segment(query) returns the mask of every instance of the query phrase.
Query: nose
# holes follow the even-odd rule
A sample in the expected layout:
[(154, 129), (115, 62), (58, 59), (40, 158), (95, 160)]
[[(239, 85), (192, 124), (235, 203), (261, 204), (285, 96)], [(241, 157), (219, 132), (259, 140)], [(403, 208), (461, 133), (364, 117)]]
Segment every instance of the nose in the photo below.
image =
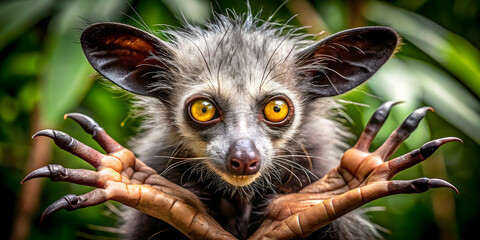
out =
[(228, 172), (234, 175), (252, 175), (258, 172), (260, 166), (260, 162), (259, 153), (253, 141), (247, 138), (241, 138), (232, 143), (229, 150), (229, 154), (227, 160), (227, 168)]

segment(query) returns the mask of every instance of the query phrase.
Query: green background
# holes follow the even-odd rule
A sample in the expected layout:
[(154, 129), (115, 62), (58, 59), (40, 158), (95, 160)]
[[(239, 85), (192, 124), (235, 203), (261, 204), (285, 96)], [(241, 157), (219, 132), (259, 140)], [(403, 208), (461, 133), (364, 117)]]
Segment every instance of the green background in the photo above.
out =
[[(344, 105), (349, 118), (344, 122), (357, 137), (375, 109), (386, 100), (405, 100), (403, 104), (396, 107), (374, 142), (374, 147), (379, 146), (410, 112), (426, 104), (435, 108), (426, 118), (394, 156), (400, 155), (417, 148), (429, 140), (449, 136), (461, 137), (465, 143), (450, 143), (444, 146), (425, 162), (399, 174), (396, 179), (411, 179), (423, 176), (447, 179), (460, 190), (459, 196), (449, 189), (437, 189), (414, 195), (400, 195), (374, 201), (365, 208), (386, 239), (467, 239), (476, 235), (479, 221), (480, 149), (480, 29), (479, 2), (475, 0), (412, 0), (378, 1), (354, 0), (348, 1), (292, 0), (283, 6), (281, 0), (251, 1), (253, 13), (262, 10), (260, 17), (266, 19), (275, 12), (275, 20), (283, 24), (294, 15), (299, 14), (289, 24), (296, 26), (310, 25), (309, 32), (327, 31), (321, 37), (348, 28), (371, 25), (382, 25), (394, 27), (403, 38), (404, 43), (400, 52), (392, 59), (366, 84), (338, 98)], [(240, 14), (248, 9), (244, 1), (172, 0), (150, 1), (104, 0), (19, 0), (0, 2), (0, 190), (5, 221), (0, 230), (5, 239), (11, 235), (15, 216), (24, 216), (23, 226), (16, 231), (20, 239), (113, 239), (118, 229), (114, 228), (118, 205), (110, 203), (71, 212), (59, 211), (40, 223), (41, 212), (50, 204), (66, 194), (83, 194), (92, 188), (67, 183), (36, 180), (20, 185), (24, 176), (35, 167), (55, 163), (71, 168), (90, 168), (87, 164), (55, 147), (50, 140), (30, 139), (35, 131), (46, 128), (59, 129), (98, 149), (94, 141), (70, 120), (62, 120), (63, 114), (70, 112), (81, 112), (93, 117), (120, 143), (127, 144), (129, 137), (134, 135), (139, 122), (128, 115), (129, 101), (121, 94), (111, 92), (96, 79), (80, 48), (79, 37), (82, 29), (92, 22), (113, 21), (126, 23), (139, 27), (143, 24), (160, 31), (168, 25), (180, 26), (184, 15), (187, 21), (200, 24), (211, 17), (211, 8), (220, 13), (229, 7)], [(34, 186), (27, 192), (21, 189), (28, 184)], [(19, 197), (22, 192), (25, 199), (21, 205)]]

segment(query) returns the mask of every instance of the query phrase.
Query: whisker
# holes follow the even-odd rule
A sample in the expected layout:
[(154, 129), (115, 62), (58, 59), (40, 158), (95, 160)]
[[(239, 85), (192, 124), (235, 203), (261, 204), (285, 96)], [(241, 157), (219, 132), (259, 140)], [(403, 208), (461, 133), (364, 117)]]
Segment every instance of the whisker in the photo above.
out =
[(181, 148), (186, 141), (187, 140), (183, 140), (179, 142), (175, 147), (172, 152), (170, 156), (171, 157), (167, 163), (166, 166), (168, 166), (171, 162), (173, 160), (172, 158), (176, 157), (176, 156), (181, 150)]
[(174, 163), (169, 166), (162, 171), (159, 175), (165, 175), (163, 174), (173, 169), (189, 162), (189, 160), (185, 159), (187, 160), (182, 160)]
[(134, 21), (146, 30), (153, 34), (153, 31), (151, 30), (143, 19), (135, 9), (130, 3), (126, 2), (130, 8), (140, 20), (140, 21), (137, 20), (127, 14), (122, 12), (122, 14)]
[(191, 174), (194, 172), (190, 170), (194, 169), (195, 166), (196, 168), (196, 164), (192, 164), (192, 166), (191, 166), (185, 170), (183, 174), (181, 175), (180, 180), (180, 184), (183, 185), (183, 178), (186, 173), (190, 171), (190, 174), (188, 178), (189, 180), (191, 176)]
[(315, 180), (316, 180), (320, 179), (311, 171), (307, 168), (299, 164), (294, 161), (287, 159), (276, 158), (278, 159), (277, 160), (281, 161), (285, 164), (287, 164), (298, 170), (300, 170), (304, 172), (306, 177), (308, 178), (309, 183), (313, 183), (312, 182), (310, 178), (310, 174), (312, 176), (314, 176)]
[(300, 185), (300, 186), (304, 186), (303, 185), (299, 177), (292, 171), (286, 167), (280, 164), (280, 162), (276, 162), (273, 164), (275, 164), (280, 167), (291, 173), (292, 176), (296, 178)]

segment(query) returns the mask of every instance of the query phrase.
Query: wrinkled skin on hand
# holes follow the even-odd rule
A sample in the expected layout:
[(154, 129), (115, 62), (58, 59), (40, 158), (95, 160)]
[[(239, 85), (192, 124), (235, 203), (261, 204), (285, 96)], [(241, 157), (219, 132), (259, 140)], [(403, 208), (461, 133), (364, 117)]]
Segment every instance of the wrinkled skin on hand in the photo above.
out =
[[(399, 157), (388, 160), (403, 142), (416, 128), (420, 121), (431, 108), (427, 107), (416, 110), (403, 122), (377, 150), (371, 153), (367, 150), (386, 119), (391, 109), (397, 102), (386, 102), (375, 112), (355, 146), (345, 152), (339, 166), (331, 170), (322, 178), (296, 193), (279, 196), (271, 201), (267, 208), (263, 223), (249, 239), (293, 239), (304, 238), (345, 214), (373, 200), (386, 196), (403, 193), (421, 193), (431, 188), (448, 187), (458, 192), (454, 186), (444, 180), (423, 178), (412, 180), (391, 180), (396, 174), (421, 162), (427, 158), (444, 143), (462, 140), (450, 137), (430, 141), (418, 149)], [(62, 132), (54, 130), (42, 130), (33, 136), (46, 136), (52, 138), (59, 147), (83, 159), (93, 166), (97, 171), (81, 169), (68, 169), (58, 165), (51, 165), (38, 169), (26, 176), (25, 181), (38, 177), (48, 177), (54, 181), (65, 181), (97, 188), (80, 196), (68, 195), (55, 202), (46, 209), (42, 218), (60, 209), (73, 210), (99, 204), (109, 200), (114, 200), (134, 208), (168, 223), (191, 239), (236, 239), (233, 235), (223, 229), (207, 212), (203, 204), (192, 192), (173, 183), (162, 177), (154, 170), (135, 157), (133, 153), (116, 142), (92, 119), (82, 114), (72, 113), (65, 116), (75, 120), (100, 144), (107, 154), (103, 154), (87, 146)]]

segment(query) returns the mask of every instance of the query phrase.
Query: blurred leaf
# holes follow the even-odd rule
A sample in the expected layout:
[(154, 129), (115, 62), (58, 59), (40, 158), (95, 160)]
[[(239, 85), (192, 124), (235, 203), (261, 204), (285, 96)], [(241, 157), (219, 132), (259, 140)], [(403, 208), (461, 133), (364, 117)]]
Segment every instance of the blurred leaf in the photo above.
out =
[(127, 2), (120, 2), (113, 0), (103, 0), (99, 1), (91, 0), (86, 1), (65, 1), (60, 4), (60, 12), (54, 16), (49, 25), (47, 40), (47, 56), (44, 57), (45, 61), (44, 71), (42, 77), (42, 86), (40, 99), (41, 115), (46, 123), (54, 125), (61, 119), (64, 113), (79, 103), (84, 96), (91, 85), (91, 79), (87, 76), (94, 72), (84, 57), (78, 40), (81, 32), (76, 29), (78, 29), (81, 18), (90, 19), (96, 16), (112, 19), (120, 15), (122, 9), (127, 6)]
[(0, 50), (11, 41), (34, 25), (40, 20), (48, 15), (51, 7), (54, 2), (53, 0), (31, 0), (27, 1), (17, 1), (5, 2), (0, 4)]
[(7, 122), (11, 122), (15, 120), (20, 111), (20, 109), (19, 102), (15, 99), (7, 95), (4, 95), (0, 100), (0, 118)]
[(38, 86), (35, 82), (31, 81), (23, 85), (19, 92), (17, 97), (21, 104), (22, 104), (22, 108), (27, 112), (29, 112), (33, 111), (35, 103), (38, 102), (39, 97), (37, 96), (39, 95)]
[(372, 1), (366, 6), (365, 17), (370, 20), (384, 25), (388, 25), (400, 32), (403, 37), (425, 52), (442, 65), (446, 69), (450, 71), (456, 76), (478, 96), (480, 96), (480, 51), (467, 41), (458, 35), (448, 31), (432, 21), (417, 14), (383, 3)]
[[(135, 7), (136, 11), (140, 14), (141, 19), (140, 21), (136, 20), (137, 22), (131, 25), (137, 25), (141, 27), (145, 28), (143, 21), (149, 27), (153, 25), (153, 24), (157, 24), (164, 27), (170, 25), (178, 25), (178, 19), (173, 15), (169, 9), (165, 7), (164, 3), (157, 1), (139, 1)], [(136, 19), (140, 16), (134, 15), (131, 16), (132, 19)]]
[(172, 12), (177, 13), (174, 15), (180, 16), (184, 16), (187, 21), (191, 21), (195, 23), (200, 23), (208, 19), (210, 12), (209, 2), (205, 0), (163, 0)]
[[(316, 11), (318, 11), (320, 15), (325, 21), (329, 28), (325, 28), (326, 31), (333, 30), (329, 32), (337, 32), (342, 30), (346, 28), (347, 24), (346, 14), (344, 14), (345, 6), (346, 2), (342, 1), (320, 1), (316, 7)], [(304, 14), (303, 12), (299, 14)]]
[(36, 52), (24, 52), (11, 54), (8, 59), (5, 63), (4, 67), (8, 72), (8, 74), (22, 76), (38, 76), (40, 71), (39, 66), (39, 61), (42, 53), (34, 51)]
[[(480, 144), (480, 106), (474, 96), (453, 78), (448, 74), (437, 68), (424, 62), (410, 58), (402, 57), (401, 59), (397, 58), (393, 58), (379, 70), (369, 84), (374, 93), (388, 100), (409, 100), (405, 104), (410, 105), (416, 108), (421, 104), (425, 103), (433, 107), (436, 113), (448, 121)], [(395, 90), (392, 90), (392, 86), (395, 86)]]

